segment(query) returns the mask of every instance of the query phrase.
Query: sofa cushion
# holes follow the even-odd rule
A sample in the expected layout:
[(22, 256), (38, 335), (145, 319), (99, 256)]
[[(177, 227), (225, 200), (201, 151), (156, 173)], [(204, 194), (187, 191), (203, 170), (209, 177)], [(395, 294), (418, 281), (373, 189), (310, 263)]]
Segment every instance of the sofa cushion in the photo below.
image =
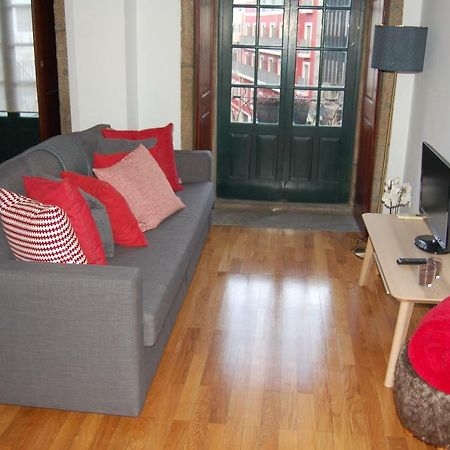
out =
[(95, 151), (93, 157), (94, 162), (93, 167), (97, 167), (95, 163), (95, 154), (106, 155), (114, 155), (118, 153), (127, 153), (132, 151), (136, 149), (138, 145), (142, 144), (149, 150), (153, 148), (156, 143), (156, 139), (154, 138), (139, 140), (116, 139), (106, 138), (99, 136), (97, 139), (97, 143)]
[(173, 124), (169, 122), (166, 126), (158, 128), (151, 128), (143, 130), (115, 130), (108, 128), (103, 129), (102, 133), (105, 138), (122, 139), (138, 140), (155, 138), (158, 140), (152, 150), (152, 154), (158, 162), (163, 171), (166, 175), (168, 180), (174, 191), (179, 191), (183, 190), (177, 171), (174, 153), (173, 140)]
[(138, 249), (123, 249), (116, 246), (115, 257), (109, 261), (110, 265), (140, 267), (143, 280), (143, 307), (144, 341), (145, 345), (150, 346), (155, 344), (177, 291), (182, 283), (186, 283), (186, 275), (196, 251), (199, 240), (203, 238), (205, 228), (208, 224), (209, 214), (214, 202), (214, 189), (212, 182), (190, 183), (185, 185), (185, 190), (178, 194), (186, 207), (160, 224), (158, 228), (145, 233), (151, 243), (148, 248)]
[[(114, 255), (114, 243), (111, 226), (108, 214), (104, 205), (97, 199), (81, 189), (78, 189), (86, 201), (96, 225), (107, 258), (112, 258)], [(61, 178), (47, 174), (44, 178), (53, 181), (61, 181)], [(1, 249), (1, 242), (0, 247)]]
[(80, 191), (87, 203), (91, 212), (101, 239), (105, 253), (107, 258), (112, 258), (114, 255), (114, 242), (113, 238), (111, 225), (107, 211), (104, 205), (97, 199), (93, 196), (80, 189)]
[(84, 176), (73, 172), (61, 172), (61, 177), (69, 179), (78, 187), (96, 198), (105, 206), (110, 220), (114, 241), (116, 244), (129, 247), (134, 247), (147, 246), (147, 241), (139, 226), (126, 201), (121, 194), (108, 183), (93, 177)]
[(7, 239), (16, 258), (21, 261), (79, 264), (87, 264), (87, 259), (81, 248), (75, 233), (65, 212), (57, 206), (44, 204), (4, 189), (0, 189), (0, 215)]
[(104, 265), (107, 263), (105, 253), (98, 229), (86, 200), (85, 200), (77, 187), (68, 180), (51, 180), (39, 177), (23, 177), (26, 193), (29, 197), (43, 203), (58, 206), (64, 210), (68, 216), (83, 251), (88, 261), (88, 264), (97, 264)]
[(137, 220), (142, 231), (155, 228), (168, 217), (184, 207), (184, 205), (174, 193), (164, 174), (158, 164), (143, 145), (139, 145), (137, 149), (116, 164), (107, 168), (99, 169), (94, 169), (95, 175), (100, 179), (109, 183), (117, 189), (125, 198)]

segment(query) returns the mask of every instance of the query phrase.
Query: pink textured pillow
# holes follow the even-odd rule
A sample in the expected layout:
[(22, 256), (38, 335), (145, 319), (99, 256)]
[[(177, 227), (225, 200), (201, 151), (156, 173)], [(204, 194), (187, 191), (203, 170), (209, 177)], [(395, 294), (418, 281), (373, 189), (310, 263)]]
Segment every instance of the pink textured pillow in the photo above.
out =
[(140, 229), (144, 231), (155, 228), (165, 219), (177, 211), (185, 207), (181, 200), (175, 195), (167, 179), (158, 164), (143, 145), (139, 145), (136, 149), (119, 162), (107, 168), (99, 169), (94, 169), (95, 175), (101, 180), (108, 182), (124, 196), (139, 224)]

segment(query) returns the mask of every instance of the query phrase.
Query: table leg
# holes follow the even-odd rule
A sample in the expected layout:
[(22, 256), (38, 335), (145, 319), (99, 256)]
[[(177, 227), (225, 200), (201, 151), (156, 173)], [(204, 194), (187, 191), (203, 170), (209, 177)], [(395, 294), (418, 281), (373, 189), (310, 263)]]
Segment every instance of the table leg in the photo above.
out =
[(359, 280), (359, 286), (364, 286), (366, 283), (367, 277), (369, 272), (370, 266), (373, 260), (373, 246), (370, 238), (369, 236), (367, 243), (362, 267)]
[(391, 349), (385, 378), (384, 385), (389, 388), (393, 387), (394, 381), (395, 366), (403, 344), (405, 340), (414, 306), (414, 302), (408, 302), (404, 301), (400, 303)]

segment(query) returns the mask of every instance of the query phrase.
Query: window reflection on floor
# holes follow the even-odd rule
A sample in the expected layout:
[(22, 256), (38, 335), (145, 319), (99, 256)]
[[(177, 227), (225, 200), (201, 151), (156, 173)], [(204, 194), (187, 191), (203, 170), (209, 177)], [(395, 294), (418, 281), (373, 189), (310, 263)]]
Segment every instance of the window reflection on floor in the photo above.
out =
[(223, 296), (216, 299), (221, 304), (217, 321), (220, 325), (222, 341), (220, 347), (222, 353), (219, 358), (220, 373), (225, 379), (236, 384), (236, 373), (240, 374), (242, 384), (246, 384), (251, 380), (252, 386), (259, 388), (261, 383), (266, 383), (277, 374), (281, 377), (281, 371), (296, 370), (297, 351), (301, 351), (309, 362), (303, 367), (307, 378), (314, 377), (314, 365), (324, 363), (325, 355), (323, 332), (323, 309), (329, 309), (331, 301), (330, 279), (316, 277), (307, 279), (255, 274), (226, 274), (224, 278)]

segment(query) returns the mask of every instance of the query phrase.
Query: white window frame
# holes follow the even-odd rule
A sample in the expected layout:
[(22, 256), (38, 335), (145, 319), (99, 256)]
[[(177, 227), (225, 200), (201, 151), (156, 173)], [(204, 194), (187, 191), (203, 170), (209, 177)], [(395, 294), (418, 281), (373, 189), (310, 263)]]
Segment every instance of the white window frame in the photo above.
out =
[(269, 36), (270, 38), (274, 38), (275, 36), (276, 24), (273, 22), (271, 22), (269, 26)]
[(304, 61), (303, 60), (302, 67), (302, 75), (303, 85), (309, 86), (311, 71), (311, 66), (310, 62)]
[[(305, 46), (311, 47), (312, 42), (313, 30), (313, 23), (311, 22), (305, 22), (304, 27), (304, 40)], [(309, 37), (308, 35), (309, 32)], [(309, 43), (308, 41), (309, 39)]]
[(264, 23), (263, 23), (259, 26), (261, 27), (260, 30), (260, 37), (265, 37), (266, 33), (267, 25)]

